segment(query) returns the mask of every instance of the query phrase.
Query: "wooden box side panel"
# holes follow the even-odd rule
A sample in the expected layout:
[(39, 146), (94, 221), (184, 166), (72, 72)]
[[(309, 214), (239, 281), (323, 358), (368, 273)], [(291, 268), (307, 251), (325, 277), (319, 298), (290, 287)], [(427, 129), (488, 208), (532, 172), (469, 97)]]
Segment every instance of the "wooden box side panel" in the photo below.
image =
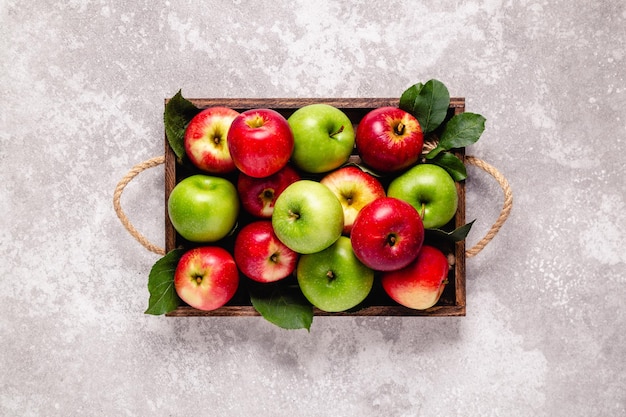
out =
[[(283, 98), (242, 99), (224, 98), (193, 98), (188, 100), (200, 109), (214, 106), (227, 106), (239, 111), (257, 108), (271, 108), (278, 111), (286, 117), (299, 108), (309, 104), (324, 103), (335, 106), (346, 113), (354, 125), (358, 124), (363, 116), (371, 109), (386, 106), (398, 106), (399, 102), (398, 98), (347, 98), (343, 99), (325, 98), (303, 98), (299, 99)], [(355, 312), (329, 313), (314, 308), (315, 315), (328, 316), (464, 316), (466, 312), (465, 259), (465, 241), (454, 244), (454, 265), (453, 302), (445, 305), (436, 305), (429, 309), (421, 311), (406, 308), (399, 305), (371, 305)], [(178, 236), (169, 219), (167, 204), (170, 194), (177, 182), (177, 165), (176, 156), (165, 138), (165, 205), (165, 247), (167, 252), (179, 247)], [(193, 316), (256, 316), (260, 314), (250, 305), (228, 305), (213, 311), (202, 311), (186, 306), (181, 306), (167, 315), (172, 317)], [(465, 224), (465, 183), (461, 182), (456, 184), (459, 197), (459, 203), (455, 219), (455, 228)], [(465, 98), (451, 98), (449, 111), (456, 115), (465, 111)], [(464, 161), (464, 149), (458, 149), (455, 154)]]

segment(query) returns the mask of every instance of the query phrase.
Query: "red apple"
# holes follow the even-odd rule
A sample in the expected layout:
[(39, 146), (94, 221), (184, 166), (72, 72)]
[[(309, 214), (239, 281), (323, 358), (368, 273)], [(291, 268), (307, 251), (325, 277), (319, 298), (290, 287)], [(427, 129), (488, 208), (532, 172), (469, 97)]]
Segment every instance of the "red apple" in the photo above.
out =
[(227, 140), (231, 156), (236, 167), (242, 172), (252, 177), (266, 177), (277, 172), (286, 165), (290, 158), (294, 147), (294, 137), (286, 118), (276, 111), (271, 109), (251, 109), (241, 113), (234, 119), (228, 132)]
[(397, 270), (406, 266), (415, 259), (422, 246), (424, 239), (424, 227), (419, 214), (415, 208), (408, 203), (392, 197), (383, 197), (373, 201), (361, 209), (354, 222), (351, 234), (352, 245), (356, 256), (366, 265), (374, 270), (383, 271)]
[(278, 281), (287, 277), (294, 271), (298, 258), (298, 254), (283, 244), (277, 237), (273, 230), (270, 220), (259, 220), (244, 226), (238, 234), (234, 245), (234, 259), (241, 272), (254, 281), (265, 283)]
[(187, 127), (184, 134), (184, 145), (187, 156), (195, 166), (204, 171), (215, 174), (223, 174), (231, 172), (236, 169), (230, 154), (227, 142), (227, 134), (232, 122), (240, 114), (232, 109), (218, 106), (205, 109), (192, 118)]
[(281, 170), (267, 177), (259, 178), (252, 177), (242, 172), (238, 175), (237, 188), (241, 203), (245, 210), (256, 217), (268, 219), (271, 218), (274, 208), (274, 204), (276, 199), (286, 187), (301, 178), (297, 171), (289, 165), (285, 165)]
[(399, 108), (387, 106), (375, 109), (366, 114), (357, 126), (356, 137), (356, 148), (363, 162), (375, 170), (383, 172), (395, 172), (407, 168), (419, 160), (423, 146), (423, 132), (417, 119), (409, 113)]
[(344, 224), (343, 233), (349, 236), (355, 219), (360, 210), (369, 203), (377, 199), (385, 196), (385, 191), (379, 180), (372, 175), (355, 166), (346, 166), (328, 174), (319, 181), (328, 187), (338, 198), (342, 206), (344, 214)]
[(174, 279), (174, 287), (179, 297), (190, 306), (202, 310), (214, 310), (223, 306), (233, 297), (238, 287), (239, 279), (239, 273), (232, 255), (223, 248), (215, 246), (204, 246), (188, 250), (183, 254), (176, 267)]
[(447, 258), (440, 250), (425, 244), (415, 260), (405, 268), (395, 271), (385, 272), (380, 279), (384, 290), (393, 300), (406, 307), (421, 310), (428, 309), (437, 303), (445, 287), (449, 270), (449, 266)]

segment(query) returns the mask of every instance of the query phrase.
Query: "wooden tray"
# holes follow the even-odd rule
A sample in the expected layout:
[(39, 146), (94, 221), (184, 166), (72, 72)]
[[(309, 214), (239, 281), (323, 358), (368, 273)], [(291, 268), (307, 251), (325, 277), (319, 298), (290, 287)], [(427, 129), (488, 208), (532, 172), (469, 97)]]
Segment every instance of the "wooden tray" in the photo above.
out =
[[(421, 311), (406, 308), (397, 304), (385, 294), (377, 278), (370, 295), (362, 304), (360, 309), (352, 312), (328, 313), (315, 308), (313, 314), (321, 316), (464, 316), (466, 311), (465, 266), (465, 241), (454, 244), (429, 241), (454, 257), (454, 264), (449, 273), (448, 283), (438, 303), (429, 309)], [(272, 108), (287, 118), (297, 109), (306, 105), (316, 103), (325, 103), (341, 109), (347, 114), (355, 126), (359, 123), (363, 116), (372, 109), (384, 106), (398, 106), (400, 100), (392, 98), (366, 98), (358, 99), (348, 98), (342, 99), (320, 98), (288, 99), (281, 98), (269, 99), (225, 99), (221, 98), (207, 99), (188, 99), (199, 108), (215, 106), (227, 106), (240, 112), (255, 108)], [(190, 167), (179, 164), (174, 153), (165, 138), (165, 247), (166, 253), (178, 247), (192, 247), (190, 243), (183, 240), (177, 233), (169, 220), (167, 209), (167, 201), (173, 188), (181, 179), (199, 172)], [(192, 316), (258, 316), (259, 314), (251, 305), (246, 288), (247, 278), (242, 275), (238, 292), (228, 304), (214, 311), (200, 311), (184, 304), (166, 315), (171, 317)], [(448, 227), (455, 228), (465, 224), (465, 182), (457, 182), (459, 201), (457, 213)], [(448, 117), (465, 111), (465, 98), (451, 98)], [(455, 154), (464, 161), (465, 149), (458, 149)], [(360, 162), (359, 156), (355, 154), (350, 158), (354, 162)], [(229, 249), (230, 242), (217, 243)], [(240, 223), (250, 220), (243, 218)]]

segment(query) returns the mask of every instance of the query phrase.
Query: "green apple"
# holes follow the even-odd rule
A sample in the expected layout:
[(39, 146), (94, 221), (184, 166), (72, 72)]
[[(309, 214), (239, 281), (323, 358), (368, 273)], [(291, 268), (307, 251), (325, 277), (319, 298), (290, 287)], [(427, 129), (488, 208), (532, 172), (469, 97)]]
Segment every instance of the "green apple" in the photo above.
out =
[(235, 186), (226, 179), (219, 177), (197, 174), (184, 179), (177, 184), (171, 192), (168, 201), (168, 214), (174, 228), (183, 238), (193, 242), (214, 242), (220, 240), (231, 232), (236, 223), (239, 212), (239, 200)]
[(355, 132), (351, 121), (343, 111), (331, 105), (319, 103), (304, 106), (295, 111), (288, 119), (294, 138), (294, 148), (291, 159), (295, 166), (306, 172), (313, 173), (323, 173), (339, 167), (347, 161), (353, 150), (355, 142)]
[(276, 200), (272, 217), (272, 225), (277, 236), (285, 245), (296, 252), (303, 254), (308, 254), (321, 251), (333, 244), (342, 233), (344, 222), (342, 206), (335, 194), (326, 186), (313, 180), (299, 180), (288, 186), (279, 196)]
[(443, 227), (454, 217), (458, 204), (458, 196), (456, 183), (443, 167), (432, 164), (418, 164), (411, 168), (394, 179), (389, 185), (386, 195), (406, 201), (415, 207), (420, 214), (425, 228), (429, 229)]
[(342, 235), (335, 243), (328, 248), (320, 252), (301, 256), (296, 269), (297, 279), (302, 292), (309, 302), (321, 310), (328, 312), (338, 312), (350, 309), (361, 303), (368, 295), (372, 289), (374, 278), (374, 271), (359, 261), (353, 251), (350, 239)]

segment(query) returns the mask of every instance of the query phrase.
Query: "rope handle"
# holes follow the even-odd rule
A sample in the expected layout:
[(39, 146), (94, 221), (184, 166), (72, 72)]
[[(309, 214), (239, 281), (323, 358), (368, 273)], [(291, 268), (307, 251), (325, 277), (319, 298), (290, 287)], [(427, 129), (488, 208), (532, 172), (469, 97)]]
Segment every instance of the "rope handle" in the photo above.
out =
[(465, 156), (466, 163), (477, 167), (488, 173), (490, 175), (498, 182), (504, 194), (504, 202), (500, 214), (485, 236), (472, 247), (465, 252), (466, 258), (470, 258), (478, 254), (496, 235), (509, 216), (513, 202), (513, 196), (512, 191), (507, 179), (494, 167), (483, 160), (473, 156)]
[(166, 254), (165, 249), (153, 244), (134, 227), (122, 209), (120, 201), (121, 200), (121, 196), (125, 188), (137, 175), (146, 170), (164, 164), (165, 160), (165, 156), (158, 156), (142, 162), (132, 167), (130, 171), (120, 180), (115, 189), (113, 197), (113, 203), (116, 214), (127, 231), (143, 246), (150, 251), (162, 256)]
[[(165, 249), (153, 244), (134, 227), (122, 209), (120, 201), (123, 192), (125, 188), (137, 175), (146, 170), (161, 165), (165, 162), (165, 156), (158, 156), (142, 162), (132, 167), (130, 171), (120, 180), (115, 189), (113, 197), (113, 203), (116, 214), (127, 231), (143, 246), (148, 250), (162, 256), (166, 254)], [(465, 161), (469, 164), (478, 167), (493, 177), (498, 183), (502, 189), (504, 194), (504, 202), (499, 216), (484, 237), (471, 248), (466, 251), (466, 258), (470, 258), (481, 252), (484, 248), (496, 235), (509, 216), (512, 206), (513, 200), (512, 191), (507, 180), (496, 168), (479, 158), (472, 156), (465, 156)]]

